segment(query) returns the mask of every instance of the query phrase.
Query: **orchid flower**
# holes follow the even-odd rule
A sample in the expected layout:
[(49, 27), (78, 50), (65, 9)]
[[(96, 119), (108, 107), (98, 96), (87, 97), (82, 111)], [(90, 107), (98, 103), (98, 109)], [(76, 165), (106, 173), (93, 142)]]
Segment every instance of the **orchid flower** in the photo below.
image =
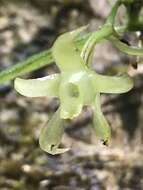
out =
[(54, 44), (52, 48), (52, 54), (55, 61), (60, 70), (60, 73), (37, 79), (30, 79), (26, 80), (18, 78), (15, 81), (14, 85), (16, 90), (21, 94), (28, 97), (41, 97), (45, 96), (50, 97), (57, 97), (60, 101), (60, 105), (58, 109), (54, 114), (46, 126), (42, 129), (39, 140), (40, 145), (43, 150), (51, 154), (57, 154), (62, 153), (70, 149), (67, 148), (59, 148), (62, 136), (64, 132), (64, 121), (67, 119), (72, 119), (78, 116), (81, 112), (84, 105), (92, 106), (93, 112), (93, 120), (92, 124), (95, 132), (104, 143), (108, 143), (111, 134), (109, 125), (101, 111), (100, 98), (100, 93), (123, 93), (129, 91), (133, 86), (133, 82), (131, 78), (126, 74), (122, 76), (107, 76), (99, 74), (87, 67), (87, 65), (81, 56), (80, 51), (76, 47), (74, 39), (78, 35), (80, 35), (84, 28), (80, 28), (80, 29), (70, 32), (64, 34), (58, 37)]

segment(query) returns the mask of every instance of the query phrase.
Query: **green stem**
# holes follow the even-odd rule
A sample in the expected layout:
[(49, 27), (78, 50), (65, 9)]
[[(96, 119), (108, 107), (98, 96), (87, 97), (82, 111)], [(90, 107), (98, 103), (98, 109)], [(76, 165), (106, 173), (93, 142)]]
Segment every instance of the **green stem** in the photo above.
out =
[(126, 44), (122, 42), (116, 38), (112, 37), (108, 38), (111, 39), (112, 42), (115, 46), (116, 47), (121, 51), (127, 54), (137, 56), (143, 56), (143, 48), (133, 47), (134, 46), (129, 46)]
[(16, 65), (12, 66), (1, 72), (0, 73), (0, 84), (5, 82), (9, 80), (11, 80), (18, 76), (22, 75), (35, 70), (40, 68), (44, 66), (52, 63), (53, 61), (52, 55), (51, 54), (51, 50), (49, 49), (50, 50), (43, 51), (43, 52), (30, 57), (30, 58), (24, 61), (17, 63)]
[(107, 18), (106, 22), (105, 23), (105, 24), (109, 24), (113, 26), (114, 24), (114, 22), (117, 12), (118, 9), (121, 4), (121, 0), (117, 0), (117, 1), (113, 7), (108, 17)]
[(89, 62), (89, 60), (93, 51), (93, 49), (95, 45), (96, 44), (100, 41), (104, 39), (109, 37), (113, 32), (113, 30), (111, 26), (109, 25), (104, 25), (102, 28), (95, 32), (91, 34), (91, 35), (87, 41), (86, 42), (82, 49), (81, 56), (86, 63), (88, 64)]

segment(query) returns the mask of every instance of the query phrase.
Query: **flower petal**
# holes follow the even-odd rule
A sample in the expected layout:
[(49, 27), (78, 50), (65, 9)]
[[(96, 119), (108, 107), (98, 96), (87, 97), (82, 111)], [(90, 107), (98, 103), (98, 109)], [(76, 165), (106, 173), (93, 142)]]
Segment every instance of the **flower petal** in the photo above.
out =
[(132, 89), (133, 85), (133, 81), (129, 75), (125, 74), (121, 76), (106, 76), (98, 74), (93, 74), (92, 77), (92, 81), (94, 88), (98, 91), (96, 92), (107, 93), (124, 93)]
[(111, 134), (111, 131), (107, 121), (104, 116), (101, 110), (100, 99), (100, 94), (98, 94), (100, 93), (96, 94), (95, 101), (93, 105), (94, 106), (93, 108), (94, 112), (93, 117), (93, 126), (95, 130), (95, 132), (99, 138), (103, 141), (104, 144), (108, 144)]
[(21, 94), (28, 97), (39, 97), (43, 96), (56, 97), (58, 96), (59, 86), (60, 79), (60, 75), (58, 74), (54, 74), (52, 75), (48, 75), (50, 76), (36, 79), (28, 79), (28, 80), (17, 78), (15, 79), (14, 84), (15, 89)]
[(80, 29), (75, 30), (71, 32), (64, 33), (64, 34), (59, 36), (55, 42), (52, 48), (52, 53), (54, 58), (57, 65), (61, 71), (62, 72), (68, 71), (72, 72), (79, 71), (83, 70), (85, 68), (85, 64), (83, 60), (80, 55), (80, 51), (77, 49), (74, 41), (74, 37), (78, 35), (84, 30), (85, 30), (85, 27), (81, 27)]
[(57, 154), (63, 153), (69, 150), (69, 148), (58, 148), (59, 145), (61, 141), (63, 133), (64, 133), (64, 120), (60, 119), (60, 109), (58, 109), (54, 114), (48, 123), (48, 126), (46, 126), (41, 130), (40, 139), (39, 137), (39, 142), (41, 149), (42, 149), (50, 154), (54, 155)]

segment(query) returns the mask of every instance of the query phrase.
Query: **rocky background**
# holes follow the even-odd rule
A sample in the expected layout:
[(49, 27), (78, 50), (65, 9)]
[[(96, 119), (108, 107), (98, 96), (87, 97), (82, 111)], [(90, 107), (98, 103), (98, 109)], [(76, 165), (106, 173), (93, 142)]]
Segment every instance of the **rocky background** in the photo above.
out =
[[(81, 115), (67, 126), (63, 140), (63, 146), (71, 147), (70, 151), (62, 155), (56, 156), (49, 155), (40, 149), (38, 143), (38, 137), (41, 129), (58, 106), (58, 101), (45, 98), (30, 98), (22, 97), (13, 90), (13, 83), (11, 82), (0, 86), (0, 189), (3, 190), (143, 190), (143, 95), (142, 68), (140, 65), (137, 71), (130, 68), (127, 70), (134, 76), (135, 86), (133, 90), (123, 95), (102, 95), (102, 108), (112, 128), (112, 138), (109, 147), (105, 147), (96, 137), (94, 132), (90, 128), (91, 111), (86, 107)], [(46, 49), (50, 47), (57, 36), (63, 32), (70, 30), (89, 23), (95, 27), (102, 24), (110, 10), (110, 6), (106, 0), (23, 0), (0, 0), (0, 68), (1, 72), (5, 68), (27, 58), (31, 55)], [(126, 68), (125, 66), (131, 60), (113, 47), (109, 42), (105, 42), (96, 47), (93, 63), (93, 68), (100, 72), (112, 74)], [(54, 72), (57, 70), (56, 65), (48, 66), (37, 71), (30, 73), (26, 77), (30, 78), (41, 77)], [(120, 12), (117, 20), (120, 22)]]

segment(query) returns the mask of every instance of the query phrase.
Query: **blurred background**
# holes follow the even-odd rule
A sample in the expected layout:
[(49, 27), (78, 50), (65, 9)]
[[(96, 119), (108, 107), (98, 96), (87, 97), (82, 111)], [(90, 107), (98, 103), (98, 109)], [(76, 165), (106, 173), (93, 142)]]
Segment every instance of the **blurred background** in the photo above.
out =
[[(62, 146), (71, 147), (70, 151), (64, 154), (56, 156), (52, 156), (42, 151), (39, 146), (38, 139), (41, 129), (47, 122), (50, 117), (57, 108), (59, 104), (58, 100), (51, 100), (47, 98), (26, 98), (16, 93), (13, 88), (13, 81), (0, 86), (0, 190), (143, 190), (143, 87), (141, 67), (137, 70), (127, 67), (129, 62), (135, 62), (134, 58), (130, 58), (117, 50), (108, 42), (104, 42), (96, 47), (93, 62), (93, 68), (100, 73), (114, 74), (123, 70), (127, 70), (134, 76), (135, 88), (128, 93), (121, 95), (102, 95), (102, 109), (112, 128), (112, 138), (109, 147), (105, 147), (96, 137), (94, 131), (90, 129), (91, 111), (89, 108), (84, 108), (83, 113), (73, 121), (68, 124), (63, 139)], [(90, 23), (94, 30), (103, 23), (110, 10), (110, 6), (106, 0), (19, 0), (0, 0), (0, 71), (11, 65), (23, 60), (34, 54), (50, 47), (58, 35), (62, 33)], [(53, 65), (38, 70), (27, 75), (24, 77), (31, 78), (41, 77), (58, 71), (57, 66)], [(123, 8), (118, 15), (118, 22), (120, 23), (123, 12)]]

